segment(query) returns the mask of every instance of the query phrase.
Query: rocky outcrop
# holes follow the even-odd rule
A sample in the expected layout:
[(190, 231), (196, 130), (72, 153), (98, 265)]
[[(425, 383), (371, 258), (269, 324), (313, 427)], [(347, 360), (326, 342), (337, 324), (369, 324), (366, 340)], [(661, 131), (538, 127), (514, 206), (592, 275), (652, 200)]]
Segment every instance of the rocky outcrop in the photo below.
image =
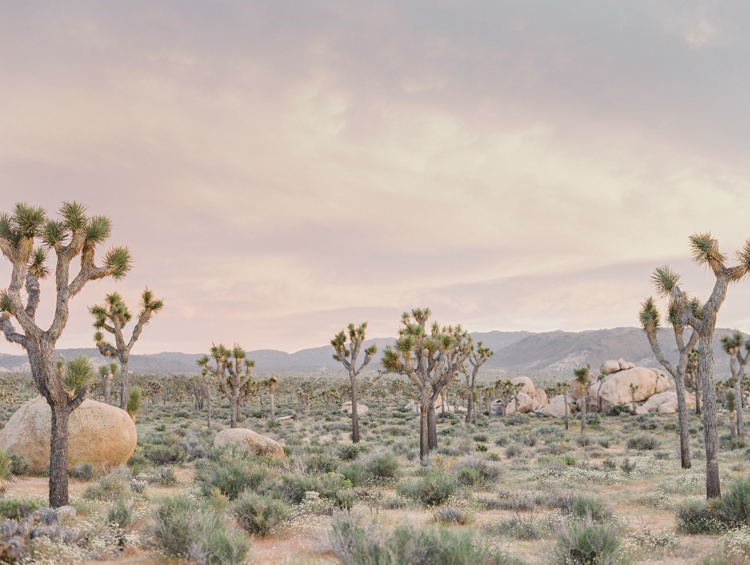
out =
[[(617, 404), (624, 404), (629, 405), (632, 401), (630, 386), (632, 384), (637, 387), (635, 391), (635, 399), (636, 403), (643, 402), (653, 396), (666, 390), (669, 384), (666, 374), (659, 370), (641, 367), (635, 367), (608, 375), (601, 386), (602, 411), (607, 411)], [(595, 408), (599, 386), (598, 384), (589, 388), (590, 405)]]
[(223, 430), (217, 434), (212, 445), (215, 447), (219, 447), (230, 444), (246, 450), (256, 455), (266, 455), (281, 460), (285, 458), (283, 447), (279, 443), (272, 439), (245, 428), (232, 428)]
[(536, 388), (534, 384), (530, 378), (525, 376), (521, 376), (510, 379), (511, 383), (516, 384), (521, 384), (520, 392), (527, 395), (533, 399), (536, 395)]
[[(350, 414), (352, 413), (352, 401), (347, 401), (342, 404), (341, 411)], [(357, 407), (358, 414), (362, 414), (369, 411), (369, 407), (365, 405), (358, 402)]]
[[(549, 404), (544, 406), (539, 410), (541, 414), (547, 417), (552, 417), (559, 418), (565, 416), (565, 399), (563, 395), (559, 395), (549, 400)], [(570, 396), (568, 396), (568, 414), (570, 415), (573, 411), (574, 405)]]
[(540, 388), (536, 390), (536, 400), (539, 402), (540, 406), (545, 406), (550, 403), (549, 402), (546, 391)]
[[(134, 452), (137, 444), (137, 434), (135, 425), (129, 415), (125, 411), (113, 406), (87, 399), (70, 415), (68, 434), (68, 468), (77, 463), (90, 462), (101, 472), (118, 467), (126, 462)], [(26, 461), (30, 472), (42, 472), (49, 463), (50, 447), (51, 411), (45, 399), (40, 395), (22, 405), (13, 415), (0, 433), (0, 447), (21, 457)]]
[[(646, 414), (652, 412), (656, 412), (664, 414), (672, 414), (677, 412), (677, 392), (667, 390), (667, 391), (656, 394), (652, 396), (642, 405), (636, 408), (636, 414)], [(685, 396), (686, 406), (688, 410), (694, 410), (696, 405), (695, 398), (692, 394), (686, 392)]]
[[(516, 400), (511, 400), (507, 406), (505, 412), (506, 416), (516, 412), (523, 413), (528, 413), (533, 411), (540, 406), (538, 401), (527, 394), (523, 393), (517, 394), (518, 406), (516, 406)], [(499, 406), (496, 405), (497, 409), (497, 413), (499, 413)]]
[[(410, 400), (408, 404), (403, 409), (409, 410), (415, 413), (419, 413), (420, 411), (419, 403), (414, 400)], [(443, 406), (442, 403), (443, 399), (442, 395), (439, 395), (434, 402), (433, 405), (436, 411), (441, 410)], [(445, 411), (451, 412), (456, 411), (456, 407), (449, 405), (446, 400)], [(481, 402), (479, 404), (481, 407)]]

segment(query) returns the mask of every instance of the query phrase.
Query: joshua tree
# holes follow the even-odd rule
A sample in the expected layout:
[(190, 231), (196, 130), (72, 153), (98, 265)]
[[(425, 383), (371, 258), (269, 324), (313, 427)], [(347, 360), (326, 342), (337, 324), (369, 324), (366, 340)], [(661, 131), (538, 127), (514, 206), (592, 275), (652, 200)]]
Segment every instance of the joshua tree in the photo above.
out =
[(496, 395), (496, 389), (492, 386), (487, 386), (482, 388), (482, 394), (485, 401), (487, 410), (488, 418), (492, 419), (491, 418), (491, 404), (494, 399)]
[[(688, 415), (685, 397), (685, 375), (687, 370), (690, 354), (698, 340), (698, 333), (692, 329), (689, 339), (685, 341), (684, 336), (685, 326), (674, 303), (669, 304), (667, 320), (673, 329), (679, 355), (679, 359), (676, 366), (671, 363), (663, 353), (658, 342), (657, 335), (660, 323), (660, 315), (652, 297), (649, 297), (643, 304), (639, 316), (643, 331), (645, 332), (655, 356), (661, 365), (671, 374), (675, 381), (678, 406), (678, 419), (680, 434), (681, 466), (685, 469), (691, 468)], [(702, 318), (702, 306), (696, 297), (690, 302), (692, 314), (697, 318)]]
[(276, 387), (278, 383), (278, 377), (274, 376), (270, 376), (263, 382), (269, 391), (271, 410), (271, 419), (275, 419), (275, 393)]
[[(236, 429), (239, 415), (239, 404), (245, 393), (245, 389), (252, 381), (251, 372), (256, 363), (246, 358), (246, 352), (237, 344), (231, 351), (222, 344), (212, 346), (210, 353), (211, 357), (205, 355), (197, 360), (198, 365), (203, 367), (217, 382), (221, 390), (230, 401), (230, 427)], [(216, 362), (216, 368), (209, 365), (211, 358)], [(242, 373), (243, 361), (245, 369)]]
[[(109, 219), (103, 216), (87, 217), (84, 205), (73, 202), (62, 204), (59, 220), (48, 220), (44, 209), (17, 203), (11, 215), (0, 214), (0, 250), (13, 266), (9, 288), (0, 294), (0, 327), (8, 341), (19, 345), (27, 352), (33, 378), (37, 388), (51, 408), (51, 445), (49, 479), (49, 500), (52, 507), (68, 505), (68, 487), (67, 464), (69, 416), (85, 398), (88, 389), (85, 385), (73, 396), (65, 388), (56, 367), (55, 346), (69, 319), (69, 300), (79, 293), (88, 282), (107, 277), (122, 278), (130, 268), (130, 257), (127, 248), (115, 248), (106, 253), (102, 267), (96, 267), (94, 260), (96, 247), (110, 237), (111, 226)], [(55, 280), (56, 306), (52, 323), (46, 331), (37, 325), (36, 314), (41, 294), (39, 282), (52, 272), (44, 263), (50, 250), (56, 255)], [(70, 282), (70, 266), (75, 257), (80, 257), (81, 266), (77, 275)], [(26, 291), (26, 304), (22, 298), (21, 293), (24, 286)], [(41, 239), (41, 246), (34, 249), (36, 238)], [(13, 324), (14, 318), (21, 328), (18, 332)]]
[(349, 343), (347, 347), (347, 335), (343, 330), (337, 334), (331, 342), (336, 352), (332, 358), (340, 362), (348, 372), (351, 390), (352, 413), (352, 441), (357, 444), (360, 440), (356, 384), (356, 377), (360, 374), (364, 367), (368, 365), (377, 351), (377, 346), (374, 342), (370, 347), (365, 349), (365, 357), (360, 367), (356, 369), (356, 362), (365, 338), (367, 323), (363, 322), (357, 329), (353, 324), (349, 324), (348, 329)]
[(731, 441), (734, 446), (737, 438), (736, 429), (736, 424), (737, 414), (735, 398), (735, 393), (732, 388), (728, 388), (725, 393), (725, 406), (728, 412), (730, 421), (730, 425)]
[(138, 386), (132, 387), (129, 393), (126, 410), (131, 417), (134, 423), (135, 423), (137, 415), (141, 408), (142, 404), (142, 390)]
[[(101, 354), (105, 356), (112, 356), (120, 360), (120, 409), (126, 409), (129, 376), (128, 369), (130, 351), (140, 336), (144, 327), (153, 315), (159, 312), (163, 307), (163, 300), (154, 300), (153, 293), (147, 289), (142, 293), (141, 304), (141, 310), (130, 340), (126, 343), (123, 333), (124, 326), (131, 320), (131, 315), (121, 296), (117, 292), (106, 295), (104, 306), (95, 305), (90, 308), (90, 312), (94, 318), (94, 327), (98, 330), (93, 337)], [(114, 346), (105, 341), (102, 333), (102, 329), (114, 335), (115, 341)]]
[[(744, 434), (743, 424), (742, 397), (742, 379), (745, 375), (745, 368), (750, 358), (750, 339), (745, 340), (743, 334), (739, 330), (735, 330), (731, 335), (722, 335), (721, 340), (722, 349), (730, 355), (730, 367), (732, 375), (732, 381), (734, 392), (734, 400), (737, 406), (736, 417), (737, 436), (741, 438)], [(743, 345), (746, 351), (744, 357), (741, 352)]]
[(600, 373), (596, 378), (599, 385), (597, 391), (597, 411), (601, 413), (602, 411), (601, 392), (601, 388), (608, 375), (608, 370), (604, 367), (600, 372)]
[(104, 364), (99, 367), (98, 373), (102, 380), (104, 400), (106, 404), (111, 404), (112, 378), (119, 367), (115, 361), (108, 364)]
[(563, 381), (558, 381), (557, 386), (558, 392), (564, 396), (564, 402), (565, 414), (564, 418), (565, 422), (565, 429), (567, 430), (569, 429), (568, 414), (568, 406), (567, 395), (570, 388), (570, 383)]
[(467, 387), (471, 393), (468, 397), (468, 401), (467, 412), (465, 420), (466, 423), (471, 423), (472, 413), (474, 408), (473, 403), (473, 394), (475, 387), (476, 377), (480, 368), (488, 359), (494, 355), (494, 351), (489, 348), (484, 347), (481, 341), (477, 344), (476, 350), (473, 346), (469, 361), (472, 367), (471, 372), (465, 372)]
[(698, 372), (703, 393), (704, 431), (706, 458), (706, 482), (707, 498), (721, 497), (718, 456), (717, 402), (713, 372), (714, 363), (712, 343), (718, 312), (727, 294), (729, 283), (737, 282), (746, 276), (750, 267), (750, 239), (746, 242), (744, 248), (737, 254), (738, 264), (733, 267), (726, 267), (726, 256), (720, 252), (718, 242), (710, 233), (690, 235), (690, 240), (694, 261), (711, 269), (716, 279), (715, 285), (710, 297), (704, 306), (701, 319), (693, 314), (689, 298), (679, 287), (680, 277), (667, 266), (657, 269), (653, 277), (659, 294), (670, 299), (676, 306), (682, 322), (688, 324), (697, 332), (699, 337), (698, 348), (699, 353)]
[(630, 383), (629, 388), (631, 392), (632, 406), (632, 410), (635, 415), (636, 409), (635, 393), (639, 386), (632, 383)]
[(518, 410), (518, 405), (517, 396), (523, 386), (522, 383), (513, 384), (510, 380), (499, 379), (495, 382), (494, 387), (498, 400), (498, 404), (501, 410), (501, 415), (505, 416), (507, 411), (507, 407), (514, 399), (516, 402), (516, 410)]
[(586, 415), (588, 394), (588, 390), (591, 383), (590, 374), (590, 366), (588, 364), (578, 369), (573, 370), (576, 383), (579, 385), (581, 420), (581, 432), (585, 432), (586, 428)]
[(406, 382), (400, 379), (396, 378), (391, 381), (389, 389), (390, 393), (394, 396), (394, 403), (398, 402), (398, 399), (403, 393), (406, 389)]
[(401, 322), (403, 326), (399, 331), (399, 337), (394, 348), (386, 347), (381, 362), (385, 373), (395, 373), (407, 376), (414, 384), (419, 392), (420, 420), (420, 461), (423, 466), (429, 465), (429, 452), (437, 447), (437, 436), (435, 418), (434, 403), (444, 386), (453, 379), (456, 372), (464, 372), (464, 364), (470, 355), (472, 342), (471, 336), (459, 326), (455, 327), (448, 326), (442, 328), (435, 322), (428, 332), (425, 325), (431, 313), (429, 309), (413, 309), (411, 314), (404, 312)]
[(686, 388), (694, 393), (696, 403), (695, 414), (701, 416), (701, 391), (700, 380), (698, 374), (698, 367), (699, 353), (697, 349), (693, 348), (688, 355), (688, 361), (685, 372), (685, 380)]

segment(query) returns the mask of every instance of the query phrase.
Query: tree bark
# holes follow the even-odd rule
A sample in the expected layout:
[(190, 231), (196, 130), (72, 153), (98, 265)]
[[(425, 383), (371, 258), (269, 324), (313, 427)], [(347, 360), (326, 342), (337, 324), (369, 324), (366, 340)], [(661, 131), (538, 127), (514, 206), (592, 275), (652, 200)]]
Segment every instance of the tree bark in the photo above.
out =
[(274, 402), (275, 402), (274, 396), (274, 392), (272, 390), (270, 393), (271, 419), (275, 419), (275, 406)]
[(129, 352), (125, 352), (120, 358), (121, 365), (120, 370), (120, 409), (127, 410), (127, 396), (129, 387), (128, 378)]
[(432, 399), (428, 407), (428, 449), (431, 451), (437, 449), (438, 442), (437, 438), (436, 423), (436, 413)]
[(467, 413), (465, 421), (468, 423), (471, 423), (473, 410), (474, 410), (473, 397), (473, 390), (470, 389), (469, 394), (467, 398)]
[(567, 430), (569, 429), (568, 414), (568, 412), (567, 393), (564, 392), (565, 415), (565, 429)]
[(238, 402), (238, 398), (234, 396), (230, 396), (229, 401), (230, 399), (230, 428), (236, 428), (237, 426)]
[(586, 390), (581, 386), (581, 416), (581, 432), (586, 432), (586, 403), (587, 405), (586, 399), (588, 395)]
[(678, 406), (678, 418), (680, 437), (681, 467), (684, 469), (690, 469), (692, 465), (691, 463), (689, 439), (689, 428), (684, 382), (681, 374), (678, 373), (675, 378)]
[(429, 465), (429, 437), (428, 414), (428, 406), (423, 402), (420, 408), (420, 462), (421, 466), (426, 467)]
[(67, 473), (68, 433), (69, 414), (67, 404), (55, 406), (48, 402), (51, 410), (51, 443), (49, 471), (49, 501), (52, 508), (68, 505), (68, 477)]
[(207, 408), (207, 427), (210, 431), (211, 427), (211, 393), (210, 386), (207, 386), (206, 398)]
[(735, 403), (737, 435), (738, 437), (742, 438), (744, 434), (743, 423), (742, 398), (742, 395), (740, 379), (739, 377), (734, 380)]
[(104, 377), (103, 389), (104, 387), (104, 401), (107, 405), (111, 404), (112, 380), (112, 376), (113, 375), (109, 374)]
[(358, 418), (357, 393), (356, 392), (356, 378), (353, 377), (350, 369), (351, 398), (352, 406), (352, 433), (351, 435), (353, 444), (359, 443), (360, 439), (360, 434)]
[(703, 418), (706, 459), (706, 486), (707, 498), (715, 498), (721, 496), (718, 456), (717, 402), (715, 391), (715, 384), (713, 374), (713, 346), (712, 341), (713, 331), (700, 334), (699, 347), (701, 352), (698, 367), (699, 376), (703, 393)]

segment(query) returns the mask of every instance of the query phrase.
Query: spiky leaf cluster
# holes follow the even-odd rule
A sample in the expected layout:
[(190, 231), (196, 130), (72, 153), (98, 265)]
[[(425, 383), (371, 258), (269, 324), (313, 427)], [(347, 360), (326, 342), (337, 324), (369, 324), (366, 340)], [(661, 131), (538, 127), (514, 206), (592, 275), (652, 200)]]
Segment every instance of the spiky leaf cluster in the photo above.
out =
[(96, 374), (90, 359), (85, 355), (79, 355), (66, 363), (63, 370), (62, 383), (64, 389), (72, 400), (82, 391), (83, 387), (87, 386), (93, 382)]

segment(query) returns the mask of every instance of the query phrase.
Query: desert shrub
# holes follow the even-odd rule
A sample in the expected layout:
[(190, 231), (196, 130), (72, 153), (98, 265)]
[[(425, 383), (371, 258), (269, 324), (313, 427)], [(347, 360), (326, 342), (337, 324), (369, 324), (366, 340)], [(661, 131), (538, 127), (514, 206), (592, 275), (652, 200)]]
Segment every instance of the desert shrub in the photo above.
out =
[(315, 479), (313, 490), (319, 492), (320, 496), (324, 498), (334, 499), (337, 493), (343, 489), (350, 489), (352, 485), (342, 474), (330, 472), (332, 473), (327, 473)]
[(693, 534), (714, 533), (722, 530), (724, 527), (720, 519), (721, 508), (722, 504), (720, 499), (709, 499), (708, 501), (698, 500), (688, 500), (678, 507), (676, 511), (677, 531), (686, 534)]
[(477, 444), (475, 449), (477, 452), (484, 453), (488, 451), (488, 446), (480, 443), (481, 444)]
[(118, 499), (126, 496), (129, 490), (129, 484), (121, 473), (115, 471), (105, 475), (95, 484), (90, 486), (84, 491), (83, 498), (87, 499), (108, 501), (112, 502)]
[(6, 453), (10, 460), (9, 468), (11, 473), (15, 475), (22, 475), (27, 473), (29, 467), (29, 463), (21, 456), (13, 453), (9, 454)]
[(315, 490), (315, 483), (311, 478), (294, 475), (283, 475), (280, 482), (273, 486), (271, 493), (279, 498), (286, 501), (291, 504), (300, 504), (305, 498), (306, 492)]
[[(487, 484), (496, 481), (500, 475), (500, 470), (498, 466), (493, 464), (485, 459), (478, 457), (467, 456), (461, 459), (457, 465), (457, 476), (460, 484)], [(474, 482), (464, 482), (461, 478), (462, 472), (467, 474), (469, 470), (474, 472), (473, 475), (475, 478)]]
[(668, 422), (663, 425), (663, 429), (666, 431), (676, 431), (678, 430), (678, 426), (676, 423), (672, 422)]
[(488, 440), (488, 436), (485, 434), (476, 434), (472, 437), (475, 442), (486, 443)]
[(82, 480), (89, 481), (95, 478), (97, 474), (94, 465), (90, 462), (85, 462), (81, 463), (77, 463), (73, 466), (69, 472), (69, 476), (77, 479)]
[(338, 454), (339, 458), (345, 461), (351, 461), (356, 460), (359, 455), (360, 451), (359, 446), (351, 444), (353, 445), (345, 445), (340, 448)]
[(462, 467), (456, 470), (456, 479), (459, 484), (466, 486), (473, 486), (479, 483), (479, 475), (476, 469), (469, 467)]
[(158, 470), (158, 481), (160, 485), (165, 486), (170, 486), (175, 484), (179, 481), (172, 468), (167, 468)]
[(198, 466), (195, 479), (200, 485), (202, 494), (207, 496), (214, 488), (231, 500), (237, 499), (241, 493), (248, 489), (256, 491), (269, 480), (270, 472), (267, 467), (253, 465), (247, 460), (239, 459), (223, 465), (218, 463), (211, 463)]
[(421, 503), (427, 506), (436, 506), (442, 504), (455, 492), (457, 485), (456, 479), (452, 475), (439, 471), (430, 471), (419, 479), (399, 483), (396, 488), (397, 494)]
[(339, 509), (348, 511), (352, 509), (354, 505), (355, 501), (355, 497), (354, 493), (350, 490), (340, 490), (335, 492), (331, 500), (333, 501), (335, 507)]
[(409, 525), (399, 525), (391, 531), (376, 530), (373, 526), (365, 527), (356, 521), (349, 518), (341, 518), (334, 521), (328, 537), (329, 548), (339, 561), (348, 565), (396, 565), (407, 564), (456, 565), (470, 564), (475, 565), (510, 565), (518, 562), (501, 550), (487, 545), (480, 541), (472, 530), (454, 530), (447, 528), (419, 528)]
[(234, 506), (234, 514), (242, 527), (251, 534), (263, 537), (274, 527), (286, 519), (289, 514), (289, 508), (287, 504), (280, 500), (275, 499), (269, 496), (258, 495), (248, 490), (240, 496)]
[(332, 457), (323, 453), (317, 453), (309, 457), (305, 462), (306, 466), (307, 472), (313, 474), (328, 473), (335, 472), (338, 467), (338, 462)]
[(509, 441), (508, 437), (505, 435), (501, 435), (494, 440), (495, 445), (500, 446), (502, 447), (508, 445)]
[(144, 447), (144, 455), (146, 459), (157, 465), (175, 464), (184, 460), (186, 455), (185, 450), (178, 444), (171, 445), (157, 444), (149, 444)]
[(573, 521), (562, 525), (557, 536), (557, 544), (554, 551), (553, 563), (563, 565), (611, 565), (626, 562), (626, 554), (621, 550), (620, 529), (613, 521), (597, 522), (586, 519)]
[(6, 451), (0, 448), (0, 479), (5, 479), (10, 474), (12, 466), (12, 462), (11, 458)]
[(627, 448), (641, 451), (646, 450), (654, 450), (658, 448), (659, 444), (658, 440), (652, 436), (638, 436), (640, 437), (632, 438), (628, 439), (627, 444)]
[(40, 505), (32, 500), (21, 499), (17, 498), (6, 498), (4, 499), (0, 499), (0, 515), (10, 520), (21, 520), (30, 513), (38, 509)]
[(519, 455), (523, 452), (523, 450), (520, 446), (516, 445), (509, 445), (505, 450), (505, 455), (507, 458), (511, 458), (515, 457)]
[(375, 456), (366, 463), (366, 467), (369, 474), (376, 479), (394, 479), (398, 477), (399, 468), (399, 464), (395, 456), (389, 452), (381, 455)]
[(635, 470), (636, 466), (635, 462), (631, 463), (629, 459), (630, 458), (625, 458), (625, 459), (620, 466), (620, 468), (626, 475), (630, 475), (631, 472)]
[(124, 499), (120, 498), (108, 508), (107, 519), (107, 524), (116, 524), (121, 529), (125, 529), (132, 522), (132, 505), (127, 503)]
[(619, 416), (623, 414), (628, 415), (635, 415), (631, 407), (623, 403), (621, 403), (612, 407), (607, 413), (608, 416)]
[(519, 413), (515, 413), (506, 419), (506, 425), (524, 425), (528, 424), (529, 420), (528, 416), (524, 414)]
[(580, 493), (572, 495), (570, 499), (570, 513), (580, 518), (589, 518), (595, 522), (606, 521), (613, 516), (613, 510), (601, 500), (593, 496)]
[(443, 524), (454, 525), (465, 525), (471, 522), (471, 514), (466, 510), (456, 506), (449, 505), (445, 505), (437, 508), (433, 513), (433, 518), (435, 522)]
[(602, 447), (606, 449), (608, 449), (610, 446), (611, 441), (610, 438), (606, 437), (601, 437), (597, 439), (597, 443)]
[(152, 534), (158, 546), (168, 555), (189, 558), (201, 564), (212, 565), (238, 565), (244, 562), (250, 547), (246, 537), (230, 529), (227, 523), (216, 513), (201, 508), (195, 501), (183, 496), (179, 496), (165, 501), (154, 513), (154, 524), (152, 528)]
[(721, 496), (721, 507), (719, 516), (722, 521), (735, 525), (750, 523), (750, 477), (746, 476), (735, 479)]
[(520, 436), (518, 441), (524, 445), (531, 447), (533, 447), (538, 443), (538, 438), (536, 434), (532, 433), (528, 433)]
[(363, 464), (358, 462), (354, 462), (339, 470), (340, 472), (347, 480), (351, 482), (352, 486), (355, 487), (365, 484), (369, 476), (367, 470)]
[(483, 530), (486, 534), (504, 536), (520, 540), (535, 540), (541, 538), (543, 533), (537, 522), (531, 517), (527, 518), (520, 514), (517, 514), (511, 518), (490, 523), (484, 526)]

